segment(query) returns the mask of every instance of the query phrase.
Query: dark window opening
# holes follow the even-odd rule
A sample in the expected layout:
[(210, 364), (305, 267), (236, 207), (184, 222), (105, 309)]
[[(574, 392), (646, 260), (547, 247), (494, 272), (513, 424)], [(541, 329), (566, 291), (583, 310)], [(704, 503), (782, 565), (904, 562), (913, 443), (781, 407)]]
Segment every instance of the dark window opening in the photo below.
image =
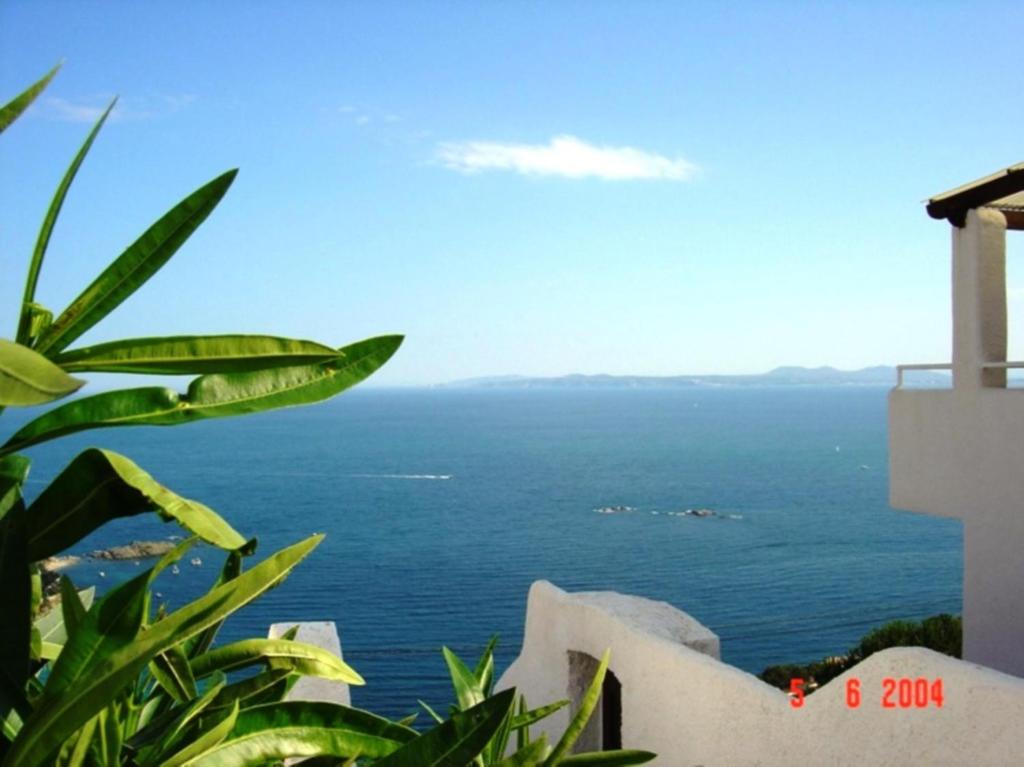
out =
[[(609, 669), (606, 673), (598, 703), (588, 723), (573, 748), (573, 753), (618, 749), (622, 749), (622, 686), (615, 674)], [(574, 715), (580, 708), (582, 701), (599, 665), (597, 660), (585, 653), (568, 651), (569, 669), (568, 696), (571, 702), (570, 709), (570, 716)]]

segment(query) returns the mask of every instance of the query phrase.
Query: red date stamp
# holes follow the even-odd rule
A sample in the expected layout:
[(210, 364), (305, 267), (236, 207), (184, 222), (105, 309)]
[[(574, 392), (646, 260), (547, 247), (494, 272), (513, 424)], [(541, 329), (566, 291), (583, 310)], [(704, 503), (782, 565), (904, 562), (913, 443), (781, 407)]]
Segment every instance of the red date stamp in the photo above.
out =
[[(922, 677), (914, 678), (882, 678), (882, 687), (878, 701), (881, 708), (890, 709), (926, 708), (931, 707), (941, 708), (944, 701), (943, 682), (942, 678), (930, 679)], [(845, 700), (848, 708), (855, 709), (862, 705), (863, 697), (860, 679), (853, 677), (845, 682)], [(805, 679), (793, 677), (790, 681), (790, 703), (793, 708), (801, 708), (805, 703)]]

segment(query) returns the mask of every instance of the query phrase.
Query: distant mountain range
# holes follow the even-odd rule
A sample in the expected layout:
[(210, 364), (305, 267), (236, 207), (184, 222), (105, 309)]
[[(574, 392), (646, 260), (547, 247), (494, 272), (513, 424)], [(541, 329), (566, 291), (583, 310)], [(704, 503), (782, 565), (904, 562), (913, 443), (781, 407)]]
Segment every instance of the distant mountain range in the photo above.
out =
[[(668, 388), (706, 386), (784, 385), (895, 385), (897, 378), (896, 367), (876, 366), (853, 371), (845, 371), (830, 367), (810, 368), (784, 365), (762, 374), (739, 375), (620, 376), (603, 374), (591, 375), (574, 374), (558, 377), (533, 377), (510, 375), (463, 379), (441, 385), (446, 388)], [(918, 386), (949, 386), (949, 376), (943, 373), (924, 371), (915, 373), (914, 383)]]

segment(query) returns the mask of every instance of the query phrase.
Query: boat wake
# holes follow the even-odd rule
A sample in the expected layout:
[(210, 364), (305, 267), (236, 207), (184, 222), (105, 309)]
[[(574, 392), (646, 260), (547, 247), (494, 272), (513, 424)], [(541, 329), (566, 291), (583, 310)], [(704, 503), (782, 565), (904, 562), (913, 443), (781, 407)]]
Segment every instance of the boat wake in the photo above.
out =
[(449, 480), (453, 479), (454, 475), (417, 474), (349, 474), (348, 477), (353, 478), (392, 479), (417, 480)]

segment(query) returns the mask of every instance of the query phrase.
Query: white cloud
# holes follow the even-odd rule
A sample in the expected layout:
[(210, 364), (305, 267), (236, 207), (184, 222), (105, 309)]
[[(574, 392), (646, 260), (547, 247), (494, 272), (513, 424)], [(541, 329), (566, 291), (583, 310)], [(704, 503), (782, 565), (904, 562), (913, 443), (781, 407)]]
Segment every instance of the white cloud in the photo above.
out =
[[(177, 112), (187, 107), (195, 101), (196, 96), (189, 94), (165, 95), (131, 99), (120, 99), (110, 115), (110, 121), (125, 120), (143, 120)], [(41, 112), (52, 119), (69, 122), (93, 123), (101, 116), (109, 103), (109, 96), (73, 101), (58, 97), (47, 97), (40, 105)]]
[(450, 142), (439, 144), (435, 156), (444, 166), (462, 173), (472, 174), (490, 170), (505, 170), (527, 175), (550, 175), (574, 178), (594, 177), (611, 180), (648, 179), (689, 180), (696, 174), (697, 167), (683, 158), (672, 158), (648, 152), (629, 146), (597, 146), (570, 135), (554, 136), (548, 144), (522, 144), (480, 141), (466, 142)]

